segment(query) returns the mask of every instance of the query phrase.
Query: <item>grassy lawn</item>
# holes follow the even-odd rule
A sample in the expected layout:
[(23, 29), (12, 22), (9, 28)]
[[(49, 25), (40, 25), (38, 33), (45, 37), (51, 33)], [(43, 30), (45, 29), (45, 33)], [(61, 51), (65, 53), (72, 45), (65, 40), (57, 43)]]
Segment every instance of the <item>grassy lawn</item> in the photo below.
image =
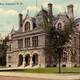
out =
[[(57, 68), (37, 68), (33, 69), (13, 69), (1, 70), (1, 72), (4, 71), (16, 72), (20, 72), (33, 73), (58, 73), (59, 71), (59, 69)], [(80, 68), (79, 67), (77, 68), (61, 68), (61, 72), (64, 73), (80, 73)]]
[(0, 66), (0, 68), (7, 68), (4, 66)]
[(77, 68), (72, 67), (74, 68), (63, 68), (60, 70), (64, 73), (80, 73), (80, 68), (79, 67)]

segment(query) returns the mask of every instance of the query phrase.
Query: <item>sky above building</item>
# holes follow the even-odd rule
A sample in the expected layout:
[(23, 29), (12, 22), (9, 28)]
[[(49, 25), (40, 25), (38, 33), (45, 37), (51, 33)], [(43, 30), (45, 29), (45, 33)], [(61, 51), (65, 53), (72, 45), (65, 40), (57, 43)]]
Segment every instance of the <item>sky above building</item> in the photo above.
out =
[[(21, 13), (24, 15), (25, 18), (26, 14), (29, 14), (31, 16), (35, 16), (37, 13), (41, 8), (41, 6), (46, 9), (47, 9), (47, 5), (48, 3), (52, 3), (53, 5), (53, 14), (56, 15), (60, 13), (66, 12), (67, 8), (66, 9), (67, 5), (72, 4), (74, 5), (74, 16), (76, 17), (80, 17), (80, 0), (5, 0), (0, 0), (0, 33), (4, 36), (8, 34), (9, 32), (10, 34), (10, 32), (14, 25), (14, 27), (17, 31), (18, 27), (18, 14)], [(36, 5), (36, 1), (37, 1), (37, 8)]]

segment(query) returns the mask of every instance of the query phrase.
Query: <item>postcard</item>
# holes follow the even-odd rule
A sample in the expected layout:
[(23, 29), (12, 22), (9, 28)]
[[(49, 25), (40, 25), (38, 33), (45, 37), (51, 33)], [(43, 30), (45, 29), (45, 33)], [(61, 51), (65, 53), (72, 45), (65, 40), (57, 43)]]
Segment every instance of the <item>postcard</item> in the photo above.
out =
[(70, 80), (68, 79), (77, 80), (75, 79), (79, 80), (80, 78), (80, 0), (0, 0), (0, 80), (14, 80), (12, 79), (19, 80), (64, 80)]

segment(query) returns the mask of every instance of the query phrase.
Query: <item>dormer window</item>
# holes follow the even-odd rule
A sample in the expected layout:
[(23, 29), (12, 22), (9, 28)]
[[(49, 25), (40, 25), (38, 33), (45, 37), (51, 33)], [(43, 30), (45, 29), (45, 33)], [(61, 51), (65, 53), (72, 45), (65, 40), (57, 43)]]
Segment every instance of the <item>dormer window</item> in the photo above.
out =
[(35, 25), (37, 24), (33, 23), (33, 29), (37, 26)]
[(58, 23), (57, 28), (58, 30), (62, 30), (62, 24), (60, 23)]
[(26, 22), (25, 25), (25, 32), (30, 31), (30, 22)]

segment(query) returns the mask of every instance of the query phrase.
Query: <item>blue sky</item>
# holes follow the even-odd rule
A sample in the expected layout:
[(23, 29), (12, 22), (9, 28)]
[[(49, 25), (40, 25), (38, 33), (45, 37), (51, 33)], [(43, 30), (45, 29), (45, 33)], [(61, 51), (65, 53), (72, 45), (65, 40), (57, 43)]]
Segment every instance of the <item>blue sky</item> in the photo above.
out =
[[(15, 30), (16, 29), (18, 29), (18, 15), (19, 13), (23, 13), (24, 17), (27, 13), (27, 10), (29, 10), (29, 15), (31, 16), (35, 16), (36, 12), (36, 0), (0, 0), (0, 33), (4, 36), (9, 33), (10, 33), (10, 32), (14, 25)], [(66, 10), (66, 6), (70, 4), (73, 4), (74, 6), (74, 13), (75, 17), (80, 17), (80, 0), (37, 0), (37, 10), (38, 12), (41, 8), (42, 5), (44, 8), (47, 8), (47, 4), (51, 2), (52, 4), (53, 2), (53, 14), (56, 15), (59, 13), (65, 12)], [(18, 6), (17, 4), (18, 2)]]

